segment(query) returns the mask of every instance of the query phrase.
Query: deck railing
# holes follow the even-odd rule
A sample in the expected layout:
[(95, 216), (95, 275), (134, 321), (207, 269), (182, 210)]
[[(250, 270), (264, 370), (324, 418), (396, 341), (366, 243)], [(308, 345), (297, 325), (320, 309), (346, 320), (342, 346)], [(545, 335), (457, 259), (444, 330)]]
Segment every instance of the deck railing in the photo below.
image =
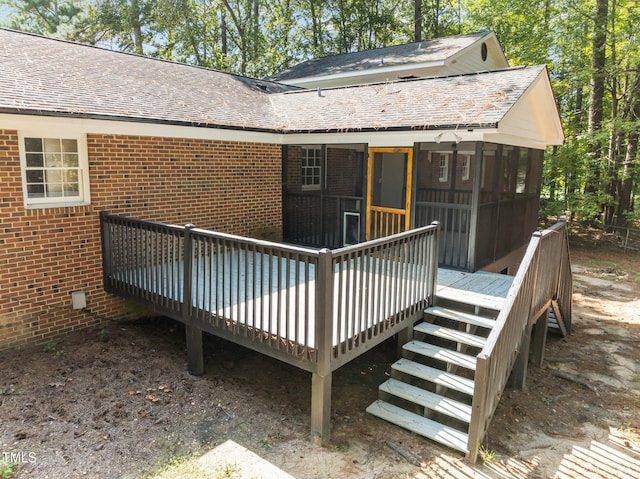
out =
[(482, 351), (478, 354), (468, 447), (470, 459), (475, 461), (478, 449), (514, 366), (517, 360), (527, 362), (532, 325), (542, 317), (545, 334), (547, 316), (550, 306), (557, 312), (559, 325), (569, 330), (571, 323), (571, 274), (568, 249), (568, 235), (565, 221), (561, 221), (552, 227), (541, 232), (534, 233), (508, 294), (504, 305)]
[(104, 284), (105, 290), (195, 327), (268, 354), (313, 372), (324, 357), (325, 366), (333, 370), (393, 334), (410, 325), (410, 320), (418, 318), (434, 294), (436, 284), (438, 227), (434, 225), (336, 250), (313, 250), (188, 227), (176, 226), (112, 215), (103, 212), (101, 216), (103, 245)]
[(312, 372), (311, 436), (314, 442), (323, 443), (329, 439), (332, 371), (396, 333), (410, 334), (414, 323), (435, 295), (437, 268), (438, 224), (333, 251), (326, 249), (318, 251), (198, 229), (192, 226), (180, 227), (110, 215), (101, 212), (104, 282), (105, 290), (185, 323), (189, 369), (194, 374), (203, 374), (202, 331), (209, 332)]
[(335, 369), (357, 355), (359, 348), (368, 348), (371, 343), (377, 343), (381, 339), (407, 327), (423, 316), (423, 312), (433, 298), (437, 281), (438, 224), (433, 225), (371, 241), (331, 251), (335, 326), (334, 336), (341, 339), (333, 349), (331, 368)]
[(415, 225), (423, 225), (435, 220), (440, 224), (440, 229), (439, 262), (441, 266), (464, 269), (468, 268), (468, 256), (471, 216), (471, 206), (464, 204), (431, 203), (417, 200), (416, 204)]

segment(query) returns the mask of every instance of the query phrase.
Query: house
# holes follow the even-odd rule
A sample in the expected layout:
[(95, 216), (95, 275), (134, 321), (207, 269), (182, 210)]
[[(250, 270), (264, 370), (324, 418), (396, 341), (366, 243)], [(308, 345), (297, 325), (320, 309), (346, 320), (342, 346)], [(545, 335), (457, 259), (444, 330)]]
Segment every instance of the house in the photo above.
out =
[[(199, 228), (248, 237), (333, 248), (382, 237), (439, 221), (441, 225), (440, 264), (468, 272), (482, 268), (503, 272), (517, 264), (536, 225), (544, 147), (562, 143), (563, 133), (545, 66), (508, 68), (493, 33), (464, 36), (370, 53), (368, 58), (385, 58), (384, 67), (352, 69), (348, 64), (366, 65), (358, 54), (333, 59), (310, 90), (295, 85), (311, 85), (309, 67), (291, 68), (282, 81), (253, 79), (195, 67), (0, 29), (0, 301), (0, 348), (44, 343), (59, 334), (94, 325), (104, 319), (135, 317), (146, 312), (104, 290), (100, 212), (177, 225), (195, 224)], [(331, 379), (313, 374), (324, 409), (317, 422), (324, 424)], [(449, 53), (439, 58), (431, 49)], [(415, 62), (401, 59), (415, 53)]]
[(337, 87), (362, 84), (387, 82), (405, 79), (455, 75), (502, 69), (509, 66), (498, 40), (494, 32), (479, 32), (471, 34), (448, 37), (358, 52), (312, 59), (301, 63), (270, 77), (272, 80), (309, 89)]

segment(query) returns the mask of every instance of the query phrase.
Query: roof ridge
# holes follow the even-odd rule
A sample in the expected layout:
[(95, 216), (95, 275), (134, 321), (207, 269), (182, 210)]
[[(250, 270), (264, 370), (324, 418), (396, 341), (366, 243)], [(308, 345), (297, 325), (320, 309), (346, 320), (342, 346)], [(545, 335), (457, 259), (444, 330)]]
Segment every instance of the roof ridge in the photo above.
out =
[(383, 81), (360, 84), (335, 86), (331, 87), (323, 87), (304, 89), (305, 88), (276, 93), (278, 94), (287, 95), (312, 91), (316, 91), (320, 92), (325, 91), (353, 89), (382, 85), (388, 85), (415, 82), (419, 82), (427, 80), (436, 80), (467, 77), (498, 73), (509, 71), (524, 70), (538, 68), (546, 68), (546, 65), (538, 64), (540, 65), (523, 65), (507, 67), (499, 69), (446, 75), (399, 79), (391, 81)]
[(135, 58), (159, 62), (211, 72), (234, 77), (242, 81), (247, 80), (253, 81), (260, 83), (274, 84), (280, 86), (286, 86), (292, 88), (296, 88), (278, 81), (248, 76), (220, 70), (199, 65), (195, 65), (177, 61), (164, 59), (131, 52), (116, 50), (101, 46), (48, 36), (32, 32), (18, 30), (0, 26), (0, 30), (3, 30), (12, 33), (25, 35), (45, 40), (54, 41), (70, 45), (90, 48), (101, 52), (124, 55)]
[(426, 40), (410, 42), (400, 43), (392, 45), (388, 45), (381, 47), (366, 49), (349, 52), (329, 54), (324, 56), (311, 58), (303, 61), (301, 63), (311, 61), (350, 55), (361, 54), (384, 50), (390, 49), (402, 46), (419, 45), (444, 39), (448, 39), (468, 37), (476, 36), (481, 37), (491, 33), (491, 30), (480, 30), (480, 31), (472, 33), (453, 35), (449, 35), (440, 37), (436, 37)]

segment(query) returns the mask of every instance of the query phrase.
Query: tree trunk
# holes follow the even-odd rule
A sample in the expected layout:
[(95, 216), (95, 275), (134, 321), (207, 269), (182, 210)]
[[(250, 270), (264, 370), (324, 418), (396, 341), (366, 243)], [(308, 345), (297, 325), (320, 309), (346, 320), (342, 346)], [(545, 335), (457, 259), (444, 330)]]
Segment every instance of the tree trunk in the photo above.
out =
[(222, 46), (222, 52), (226, 57), (228, 54), (228, 47), (227, 28), (225, 8), (221, 8), (220, 17), (221, 40)]
[(594, 138), (595, 133), (600, 131), (603, 119), (603, 103), (605, 88), (606, 45), (607, 33), (608, 0), (597, 0), (595, 15), (591, 65), (592, 69), (588, 126), (590, 137), (588, 149), (587, 174), (584, 193), (594, 193), (599, 191), (601, 174), (600, 170), (602, 150), (598, 140)]
[(260, 26), (259, 11), (259, 0), (254, 0), (253, 5), (253, 40), (253, 63), (258, 59), (259, 45)]
[[(626, 213), (632, 211), (633, 207), (632, 202), (632, 194), (634, 186), (634, 171), (636, 167), (638, 148), (639, 134), (639, 130), (636, 126), (635, 128), (630, 128), (628, 136), (624, 162), (622, 166), (622, 171), (620, 185), (617, 194), (617, 224), (622, 225), (626, 224)], [(640, 122), (640, 64), (636, 67), (636, 71), (630, 97), (631, 107), (628, 120), (637, 124)]]
[(415, 0), (414, 5), (414, 38), (415, 42), (422, 42), (422, 0)]
[(139, 4), (137, 0), (132, 1), (131, 23), (134, 45), (134, 49), (135, 53), (139, 55), (143, 55), (143, 39), (141, 23), (141, 13)]

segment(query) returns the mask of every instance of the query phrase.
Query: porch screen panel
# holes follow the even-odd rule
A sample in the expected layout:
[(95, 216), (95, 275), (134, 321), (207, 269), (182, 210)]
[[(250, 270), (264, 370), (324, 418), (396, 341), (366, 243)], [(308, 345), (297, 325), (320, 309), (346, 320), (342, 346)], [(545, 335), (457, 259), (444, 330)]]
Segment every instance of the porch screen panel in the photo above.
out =
[(420, 151), (417, 166), (417, 187), (415, 207), (415, 227), (428, 225), (435, 221), (440, 221), (439, 265), (463, 269), (467, 269), (470, 234), (472, 187), (474, 171), (475, 154), (473, 146), (461, 146), (462, 150), (448, 150), (438, 144), (437, 151)]
[(359, 235), (357, 226), (354, 231), (346, 231), (347, 227), (364, 222), (364, 182), (364, 147), (350, 146), (327, 145), (321, 148), (319, 177), (310, 173), (314, 171), (309, 165), (317, 165), (317, 161), (310, 162), (310, 158), (318, 159), (317, 148), (312, 156), (310, 146), (288, 145), (285, 150), (284, 174), (284, 241), (315, 247), (339, 248), (345, 244), (345, 238), (349, 238), (348, 244), (353, 244), (362, 240), (364, 235)]

